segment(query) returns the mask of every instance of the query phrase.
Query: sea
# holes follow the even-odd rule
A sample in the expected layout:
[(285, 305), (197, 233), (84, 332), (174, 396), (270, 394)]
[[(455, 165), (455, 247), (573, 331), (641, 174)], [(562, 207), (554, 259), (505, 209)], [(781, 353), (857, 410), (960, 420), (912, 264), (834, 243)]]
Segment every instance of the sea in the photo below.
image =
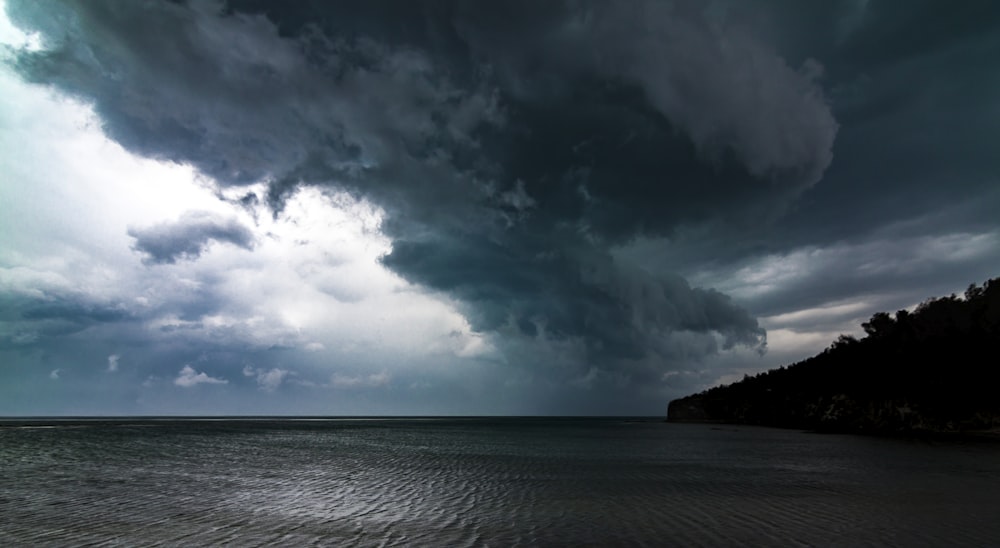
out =
[(757, 427), (666, 423), (657, 418), (185, 418), (0, 420), (0, 546), (920, 546), (1000, 546), (1000, 443), (979, 441), (930, 441), (824, 434)]

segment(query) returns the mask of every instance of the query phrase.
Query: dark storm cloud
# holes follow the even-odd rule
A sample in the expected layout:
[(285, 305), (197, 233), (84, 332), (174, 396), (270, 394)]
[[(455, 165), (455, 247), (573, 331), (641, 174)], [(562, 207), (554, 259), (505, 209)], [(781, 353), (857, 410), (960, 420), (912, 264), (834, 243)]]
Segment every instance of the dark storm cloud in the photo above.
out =
[(112, 322), (124, 320), (130, 315), (119, 307), (88, 304), (73, 302), (59, 302), (34, 305), (24, 311), (22, 317), (29, 320), (42, 320), (59, 319), (77, 323), (102, 322)]
[(150, 263), (174, 263), (181, 258), (196, 259), (212, 241), (227, 243), (246, 249), (252, 249), (254, 238), (250, 230), (234, 219), (221, 219), (211, 213), (201, 212), (187, 212), (178, 221), (161, 223), (143, 228), (130, 228), (127, 233), (135, 239), (133, 247), (147, 256), (145, 260)]
[[(1000, 116), (994, 99), (1000, 90), (1000, 75), (993, 69), (1000, 47), (1000, 4), (987, 1), (971, 1), (953, 5), (931, 0), (908, 3), (905, 10), (892, 1), (857, 2), (857, 9), (838, 12), (850, 20), (829, 37), (836, 27), (822, 21), (800, 22), (796, 46), (823, 50), (831, 105), (842, 126), (834, 151), (837, 159), (825, 175), (824, 183), (806, 194), (783, 227), (799, 241), (855, 238), (888, 223), (932, 215), (941, 218), (948, 208), (959, 206), (967, 210), (947, 223), (913, 224), (914, 232), (995, 228), (995, 209), (1000, 203), (996, 192), (1000, 162), (993, 143)], [(789, 18), (802, 11), (802, 7), (790, 10)], [(783, 28), (795, 28), (790, 19)], [(966, 207), (971, 201), (981, 207)]]
[[(837, 126), (826, 106), (821, 91), (812, 81), (822, 69), (814, 60), (793, 68), (738, 23), (731, 23), (704, 4), (687, 2), (650, 2), (573, 4), (573, 9), (553, 13), (539, 26), (536, 2), (503, 4), (467, 4), (456, 24), (475, 52), (496, 62), (501, 77), (516, 96), (551, 106), (560, 97), (573, 97), (588, 87), (619, 93), (639, 92), (642, 104), (661, 114), (672, 126), (684, 133), (706, 160), (719, 162), (732, 155), (750, 174), (792, 185), (808, 185), (816, 182), (831, 160), (831, 150)], [(629, 101), (606, 96), (599, 99), (601, 105), (629, 105)]]
[[(658, 268), (674, 268), (702, 282), (737, 292), (743, 305), (756, 315), (782, 314), (827, 304), (862, 299), (872, 307), (857, 314), (863, 318), (877, 310), (907, 307), (930, 296), (960, 292), (967, 285), (1000, 274), (995, 242), (1000, 230), (996, 213), (1000, 208), (1000, 157), (995, 152), (994, 137), (1000, 124), (1000, 112), (994, 99), (1000, 92), (1000, 73), (993, 69), (1000, 54), (1000, 4), (979, 0), (954, 5), (932, 0), (907, 3), (905, 8), (892, 1), (827, 2), (813, 3), (781, 0), (773, 2), (727, 2), (728, 17), (755, 22), (795, 66), (812, 55), (823, 64), (822, 85), (839, 126), (831, 164), (820, 182), (799, 195), (785, 215), (754, 227), (733, 227), (716, 221), (685, 227), (670, 238), (624, 245), (629, 257), (648, 257), (646, 264)], [(764, 257), (776, 258), (776, 264), (793, 263), (794, 278), (740, 280), (742, 268), (761, 264)], [(776, 285), (766, 291), (751, 286)]]
[(30, 347), (43, 343), (49, 343), (55, 338), (67, 336), (101, 324), (120, 324), (135, 319), (134, 314), (122, 303), (104, 301), (81, 294), (63, 291), (48, 291), (35, 289), (31, 291), (0, 291), (0, 347)]
[[(29, 81), (50, 84), (92, 103), (108, 135), (130, 150), (155, 158), (190, 163), (228, 187), (264, 180), (271, 186), (267, 196), (246, 195), (244, 204), (265, 200), (276, 210), (302, 184), (335, 186), (371, 200), (387, 211), (382, 229), (394, 242), (383, 263), (405, 278), (457, 298), (475, 329), (502, 335), (501, 350), (582, 344), (579, 367), (646, 376), (651, 366), (673, 368), (719, 350), (717, 344), (763, 347), (765, 335), (752, 317), (718, 291), (694, 288), (667, 268), (651, 272), (612, 256), (608, 249), (642, 236), (671, 237), (685, 224), (719, 223), (737, 232), (780, 218), (794, 199), (817, 183), (831, 161), (837, 126), (818, 82), (823, 68), (806, 56), (789, 63), (747, 24), (709, 5), (688, 2), (568, 3), (373, 3), (364, 5), (231, 3), (8, 2), (14, 22), (44, 34), (47, 50), (18, 53), (13, 66)], [(152, 263), (197, 256), (212, 239), (250, 248), (249, 234), (240, 226), (191, 218), (129, 232)]]
[(764, 334), (755, 321), (723, 295), (715, 291), (692, 288), (681, 277), (665, 275), (654, 276), (641, 269), (615, 264), (612, 258), (589, 247), (572, 250), (569, 239), (560, 241), (560, 246), (532, 244), (527, 234), (517, 248), (512, 249), (487, 241), (430, 241), (426, 242), (396, 241), (392, 254), (384, 259), (388, 266), (408, 273), (414, 281), (457, 297), (471, 307), (467, 313), (474, 328), (485, 331), (507, 330), (508, 336), (519, 335), (535, 339), (541, 331), (549, 338), (560, 339), (580, 337), (590, 357), (596, 359), (639, 359), (651, 351), (666, 357), (671, 353), (669, 335), (676, 331), (721, 332), (726, 346), (738, 344), (754, 346), (762, 343)]

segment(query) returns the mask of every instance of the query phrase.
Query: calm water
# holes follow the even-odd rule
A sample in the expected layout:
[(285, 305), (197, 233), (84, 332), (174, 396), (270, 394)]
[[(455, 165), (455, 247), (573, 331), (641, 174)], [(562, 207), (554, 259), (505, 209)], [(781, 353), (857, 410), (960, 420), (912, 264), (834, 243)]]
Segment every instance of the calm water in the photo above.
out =
[(945, 444), (817, 434), (760, 428), (633, 422), (616, 419), (355, 419), (351, 420), (276, 420), (51, 422), (45, 427), (1, 420), (0, 435), (0, 545), (362, 545), (371, 546), (646, 545), (653, 546), (732, 545), (998, 545), (1000, 537), (1000, 443)]

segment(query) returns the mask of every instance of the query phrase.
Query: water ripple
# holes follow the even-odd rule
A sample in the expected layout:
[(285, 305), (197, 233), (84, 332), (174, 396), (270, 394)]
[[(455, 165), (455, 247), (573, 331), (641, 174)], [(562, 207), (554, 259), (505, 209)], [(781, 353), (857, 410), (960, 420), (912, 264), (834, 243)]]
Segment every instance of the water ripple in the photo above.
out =
[(110, 421), (76, 424), (29, 424), (30, 428), (0, 427), (0, 546), (126, 545), (356, 546), (679, 545), (840, 545), (991, 544), (1000, 538), (1000, 526), (992, 517), (1000, 503), (1000, 450), (994, 445), (944, 446), (749, 428), (720, 431), (698, 426), (594, 420), (482, 420), (420, 421)]

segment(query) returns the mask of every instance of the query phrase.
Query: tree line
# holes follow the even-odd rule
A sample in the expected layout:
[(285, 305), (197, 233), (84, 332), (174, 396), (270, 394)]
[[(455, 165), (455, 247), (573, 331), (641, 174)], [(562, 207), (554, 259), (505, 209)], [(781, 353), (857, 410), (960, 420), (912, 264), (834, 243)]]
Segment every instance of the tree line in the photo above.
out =
[(669, 420), (699, 419), (726, 422), (854, 432), (891, 432), (980, 430), (1000, 427), (1000, 277), (978, 286), (972, 283), (964, 294), (926, 300), (913, 311), (899, 310), (894, 314), (878, 312), (862, 325), (865, 335), (860, 339), (843, 334), (820, 354), (791, 365), (745, 377), (741, 382), (716, 387), (670, 403)]

